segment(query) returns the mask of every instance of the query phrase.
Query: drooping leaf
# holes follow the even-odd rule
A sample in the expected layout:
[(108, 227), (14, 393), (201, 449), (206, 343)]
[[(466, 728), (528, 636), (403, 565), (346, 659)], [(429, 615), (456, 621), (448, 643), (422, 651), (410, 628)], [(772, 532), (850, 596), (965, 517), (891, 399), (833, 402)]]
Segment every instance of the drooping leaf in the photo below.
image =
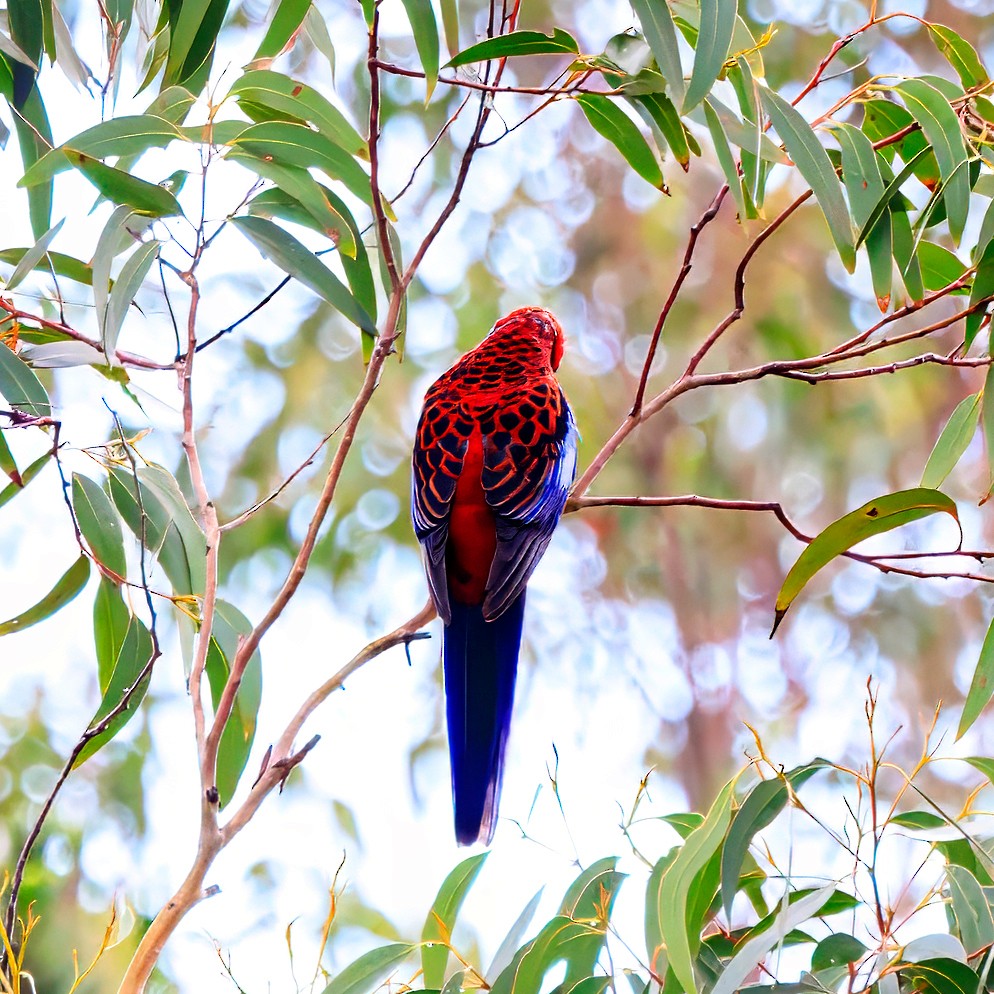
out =
[(98, 190), (102, 196), (114, 203), (128, 206), (138, 213), (154, 217), (176, 216), (182, 213), (179, 203), (173, 195), (162, 187), (133, 176), (119, 169), (109, 166), (97, 159), (71, 148), (63, 148), (64, 155)]
[(632, 97), (632, 101), (636, 108), (643, 108), (651, 122), (655, 125), (663, 139), (684, 171), (688, 171), (691, 152), (688, 137), (688, 133), (672, 101), (663, 94), (651, 93)]
[(965, 868), (950, 864), (946, 869), (946, 873), (953, 911), (959, 928), (960, 938), (964, 946), (970, 955), (994, 943), (994, 916), (989, 901), (977, 879)]
[(122, 268), (108, 299), (104, 319), (101, 323), (101, 338), (106, 356), (110, 359), (115, 353), (119, 335), (128, 311), (158, 254), (160, 243), (153, 239), (139, 245), (127, 260)]
[(365, 953), (335, 976), (321, 994), (368, 994), (379, 986), (384, 977), (411, 954), (416, 947), (409, 943), (392, 943)]
[(931, 994), (975, 994), (980, 988), (979, 976), (966, 964), (947, 957), (940, 957), (902, 966), (900, 976), (910, 985), (912, 990), (927, 991)]
[(33, 417), (48, 417), (51, 412), (51, 405), (46, 391), (33, 371), (6, 345), (0, 342), (0, 394), (9, 406)]
[(971, 89), (984, 85), (988, 80), (988, 74), (975, 48), (955, 31), (947, 26), (930, 22), (926, 22), (930, 36), (939, 52), (944, 55), (959, 77), (964, 89)]
[(34, 246), (26, 251), (17, 264), (14, 270), (6, 282), (5, 288), (8, 292), (16, 288), (29, 273), (38, 266), (45, 256), (49, 246), (61, 229), (65, 219), (63, 218), (43, 235)]
[(923, 133), (934, 151), (943, 183), (943, 195), (952, 238), (958, 243), (962, 234), (969, 208), (970, 184), (968, 165), (969, 154), (960, 127), (957, 115), (944, 95), (929, 83), (919, 79), (908, 79), (894, 87), (902, 97), (908, 109), (921, 126)]
[(855, 236), (851, 219), (835, 170), (827, 153), (802, 115), (778, 94), (764, 87), (761, 91), (762, 102), (788, 153), (819, 202), (843, 264), (849, 273), (855, 269)]
[(576, 99), (588, 121), (599, 134), (613, 144), (633, 169), (644, 179), (659, 190), (666, 192), (665, 182), (655, 155), (636, 125), (610, 98), (595, 94), (581, 94)]
[[(36, 261), (32, 268), (48, 270), (48, 264), (57, 275), (85, 285), (92, 285), (93, 271), (91, 266), (71, 256), (56, 252), (49, 251)], [(0, 262), (15, 266), (19, 265), (31, 249), (18, 247), (0, 251)]]
[(403, 0), (404, 5), (411, 28), (419, 58), (425, 74), (426, 84), (426, 103), (429, 101), (438, 79), (440, 56), (439, 32), (431, 0)]
[(23, 487), (23, 481), (15, 460), (4, 435), (0, 430), (0, 469), (10, 480), (16, 486)]
[(683, 100), (682, 109), (685, 114), (702, 102), (709, 93), (722, 71), (729, 52), (737, 15), (737, 0), (700, 0), (700, 18), (691, 77)]
[(721, 862), (721, 886), (722, 904), (730, 921), (732, 904), (738, 889), (740, 872), (750, 845), (757, 832), (769, 826), (785, 807), (789, 798), (788, 784), (795, 790), (820, 770), (832, 767), (828, 760), (817, 759), (810, 763), (796, 768), (778, 777), (758, 783), (749, 793), (734, 814), (722, 851)]
[(811, 967), (813, 972), (857, 962), (863, 957), (868, 950), (866, 945), (849, 933), (834, 933), (821, 941), (812, 954)]
[(496, 978), (491, 988), (492, 994), (539, 994), (547, 973), (557, 964), (566, 959), (568, 973), (570, 956), (579, 943), (592, 937), (597, 941), (603, 942), (603, 929), (592, 923), (576, 921), (564, 915), (555, 915), (541, 930), (537, 936), (520, 949), (511, 962)]
[[(940, 245), (922, 240), (918, 246), (918, 257), (925, 288), (930, 291), (940, 290), (963, 277), (967, 267), (956, 255)], [(952, 295), (968, 295), (968, 288), (952, 291)]]
[(987, 631), (965, 701), (957, 732), (957, 740), (970, 728), (982, 712), (994, 694), (994, 620)]
[(375, 324), (348, 289), (317, 257), (292, 236), (271, 222), (259, 217), (239, 217), (232, 220), (233, 224), (265, 255), (280, 268), (303, 283), (333, 306), (371, 338), (375, 338), (377, 333)]
[(87, 477), (74, 473), (72, 479), (72, 498), (73, 508), (79, 528), (99, 563), (123, 579), (127, 569), (120, 518), (111, 501), (101, 486)]
[(422, 944), (421, 953), (424, 984), (426, 988), (442, 987), (449, 954), (447, 944), (451, 935), (460, 907), (483, 865), (488, 853), (482, 852), (463, 861), (449, 873), (442, 885), (431, 907), (422, 930)]
[(195, 93), (201, 89), (208, 76), (218, 33), (227, 10), (229, 0), (184, 0), (183, 4), (171, 2), (164, 5), (168, 11), (170, 28), (168, 55), (163, 81), (163, 87), (173, 84), (185, 84)]
[(965, 452), (976, 432), (980, 414), (981, 391), (967, 397), (957, 405), (942, 430), (928, 458), (920, 484), (922, 488), (936, 489), (940, 486)]
[(45, 467), (52, 453), (46, 452), (28, 466), (28, 468), (19, 474), (19, 482), (13, 481), (0, 490), (0, 507), (2, 507), (25, 489), (27, 484)]
[(579, 874), (567, 890), (560, 907), (560, 914), (574, 920), (594, 923), (596, 927), (587, 934), (578, 936), (571, 940), (566, 973), (563, 983), (568, 986), (579, 982), (593, 972), (604, 946), (607, 925), (613, 906), (626, 875), (617, 871), (617, 857), (607, 857), (593, 863)]
[(90, 568), (89, 560), (81, 555), (44, 597), (31, 607), (0, 625), (0, 636), (22, 631), (50, 617), (76, 597), (81, 591), (89, 578)]
[(450, 55), (455, 55), (459, 48), (459, 21), (457, 0), (440, 0), (443, 30), (446, 46)]
[(128, 633), (131, 622), (131, 614), (116, 583), (102, 576), (98, 585), (93, 607), (94, 642), (97, 662), (98, 683), (102, 695), (106, 692), (116, 664)]
[(260, 59), (273, 59), (281, 53), (298, 30), (311, 4), (311, 0), (281, 0), (269, 21), (268, 28), (253, 57), (253, 62)]
[(755, 216), (755, 211), (750, 211), (744, 193), (737, 163), (729, 148), (728, 141), (720, 120), (710, 101), (705, 100), (703, 106), (715, 153), (729, 189), (735, 200), (739, 219), (743, 221), (751, 216)]
[[(121, 704), (129, 690), (136, 685), (143, 670), (152, 658), (153, 644), (150, 632), (141, 620), (132, 616), (112, 673), (97, 710), (89, 725), (91, 729), (97, 726)], [(104, 730), (90, 738), (75, 760), (72, 768), (77, 768), (107, 743), (113, 739), (135, 714), (146, 693), (151, 677), (149, 672), (130, 695), (127, 706), (112, 718)]]
[(455, 67), (471, 63), (522, 55), (557, 54), (579, 54), (579, 45), (568, 32), (556, 27), (551, 35), (546, 35), (538, 31), (525, 30), (512, 32), (477, 43), (459, 53), (447, 63), (446, 68)]
[(818, 534), (802, 553), (786, 577), (777, 598), (772, 636), (796, 597), (811, 578), (826, 564), (860, 542), (903, 525), (940, 512), (948, 514), (960, 525), (955, 502), (935, 489), (915, 488), (882, 496), (845, 515)]
[(510, 964), (526, 933), (540, 902), (543, 891), (541, 887), (528, 903), (519, 915), (501, 944), (486, 972), (486, 977), (493, 978), (501, 974), (506, 967)]
[(964, 351), (968, 350), (973, 343), (980, 329), (985, 313), (990, 307), (976, 307), (985, 299), (994, 296), (994, 241), (990, 241), (986, 247), (978, 263), (970, 295), (969, 306), (978, 308), (966, 316), (965, 320), (964, 343)]
[(668, 5), (651, 0), (632, 0), (632, 5), (642, 27), (645, 38), (667, 83), (668, 89), (675, 103), (682, 103), (685, 91), (685, 84), (676, 29)]

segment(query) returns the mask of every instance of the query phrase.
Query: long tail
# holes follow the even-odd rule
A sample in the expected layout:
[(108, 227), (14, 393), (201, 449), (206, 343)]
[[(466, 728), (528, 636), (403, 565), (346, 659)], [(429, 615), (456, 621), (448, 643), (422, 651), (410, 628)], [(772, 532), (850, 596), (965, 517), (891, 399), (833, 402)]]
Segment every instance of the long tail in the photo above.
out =
[(496, 824), (505, 748), (510, 724), (525, 599), (523, 592), (500, 617), (490, 623), (484, 620), (481, 607), (451, 602), (452, 618), (444, 633), (443, 662), (456, 837), (459, 845), (469, 845), (479, 840), (489, 845)]

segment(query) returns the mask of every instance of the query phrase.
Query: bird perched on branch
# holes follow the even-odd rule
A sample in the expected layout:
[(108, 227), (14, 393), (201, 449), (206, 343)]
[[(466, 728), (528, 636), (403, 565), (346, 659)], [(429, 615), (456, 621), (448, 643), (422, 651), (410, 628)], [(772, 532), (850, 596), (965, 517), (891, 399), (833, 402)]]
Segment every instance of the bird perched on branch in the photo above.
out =
[(509, 729), (527, 583), (548, 544), (564, 508), (576, 468), (577, 434), (573, 416), (555, 374), (563, 354), (564, 334), (556, 318), (544, 309), (526, 306), (500, 319), (485, 339), (447, 371), (428, 389), (418, 427), (413, 455), (412, 517), (423, 551), (430, 593), (444, 626), (443, 663), (456, 836), (459, 844), (490, 843), (496, 822), (504, 753)]

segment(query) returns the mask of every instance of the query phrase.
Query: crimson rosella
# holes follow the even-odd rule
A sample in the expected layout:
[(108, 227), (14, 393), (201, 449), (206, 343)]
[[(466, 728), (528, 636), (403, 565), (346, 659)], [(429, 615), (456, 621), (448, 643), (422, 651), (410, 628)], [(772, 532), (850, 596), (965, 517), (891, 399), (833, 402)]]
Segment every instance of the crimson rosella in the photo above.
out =
[(509, 728), (522, 627), (526, 584), (545, 550), (562, 513), (576, 469), (577, 431), (571, 411), (554, 373), (563, 355), (564, 335), (556, 318), (543, 308), (519, 308), (497, 322), (485, 340), (442, 375), (428, 390), (417, 430), (413, 456), (412, 515), (417, 536), (422, 545), (430, 593), (443, 624), (443, 664), (456, 836), (461, 845), (491, 841), (496, 822), (504, 753)]

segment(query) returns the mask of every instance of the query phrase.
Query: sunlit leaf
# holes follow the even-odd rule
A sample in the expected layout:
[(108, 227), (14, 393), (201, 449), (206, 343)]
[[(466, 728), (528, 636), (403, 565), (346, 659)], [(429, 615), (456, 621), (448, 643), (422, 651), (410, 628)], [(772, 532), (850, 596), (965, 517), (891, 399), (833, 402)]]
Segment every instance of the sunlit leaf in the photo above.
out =
[(812, 954), (811, 965), (812, 971), (824, 970), (834, 966), (844, 965), (858, 962), (868, 950), (866, 945), (849, 933), (835, 933), (820, 941)]
[[(963, 277), (967, 267), (956, 255), (940, 245), (922, 240), (918, 247), (918, 256), (924, 285), (927, 290), (932, 291), (940, 290)], [(970, 291), (965, 287), (959, 290), (952, 291), (952, 295), (966, 295)]]
[(900, 971), (900, 975), (914, 990), (927, 991), (931, 994), (976, 994), (981, 985), (978, 975), (964, 963), (948, 957), (940, 957), (903, 966)]
[(994, 944), (994, 916), (989, 901), (977, 879), (965, 868), (954, 865), (948, 865), (946, 871), (953, 912), (959, 927), (960, 938), (967, 951), (972, 953)]
[(375, 324), (345, 285), (311, 252), (292, 236), (271, 222), (259, 217), (240, 217), (232, 219), (232, 223), (266, 256), (276, 265), (308, 287), (328, 302), (369, 336), (375, 338), (377, 333)]
[(66, 219), (62, 219), (45, 233), (32, 248), (28, 249), (21, 258), (6, 283), (5, 289), (9, 291), (14, 290), (30, 272), (37, 267), (44, 258), (50, 245), (61, 229)]
[(809, 543), (786, 577), (777, 598), (772, 636), (792, 603), (810, 579), (825, 565), (860, 542), (903, 525), (940, 512), (948, 514), (960, 525), (955, 502), (935, 489), (915, 488), (882, 496), (845, 515), (827, 527)]
[(679, 50), (679, 45), (675, 26), (667, 3), (661, 3), (656, 0), (632, 0), (632, 5), (638, 17), (646, 40), (666, 81), (674, 102), (682, 103), (685, 91), (685, 84)]
[(101, 324), (101, 338), (105, 353), (108, 358), (114, 355), (119, 335), (129, 308), (139, 290), (158, 254), (160, 243), (153, 239), (139, 245), (127, 260), (122, 268), (108, 299), (104, 319)]
[(365, 953), (335, 976), (321, 994), (367, 994), (377, 988), (390, 971), (408, 957), (417, 946), (409, 943), (392, 943)]
[(592, 937), (599, 942), (603, 942), (604, 930), (590, 923), (576, 921), (564, 915), (556, 915), (540, 931), (537, 936), (520, 949), (510, 964), (498, 975), (491, 988), (491, 994), (539, 994), (547, 973), (556, 965), (566, 959), (568, 964), (571, 953), (579, 942)]
[(606, 936), (606, 924), (621, 886), (626, 875), (617, 871), (617, 857), (606, 857), (593, 863), (579, 874), (567, 890), (560, 907), (560, 914), (574, 920), (596, 922), (599, 926), (585, 935), (580, 935), (572, 939), (567, 960), (567, 969), (563, 984), (570, 985), (578, 983), (585, 977), (592, 973), (603, 949)]
[(0, 508), (24, 490), (29, 482), (35, 477), (47, 463), (51, 454), (47, 452), (32, 463), (23, 471), (19, 475), (19, 482), (13, 481), (0, 490)]
[(936, 489), (940, 486), (965, 452), (976, 432), (980, 414), (981, 391), (967, 397), (957, 405), (942, 430), (928, 458), (920, 484), (922, 488)]
[(786, 101), (778, 94), (764, 87), (761, 91), (763, 104), (788, 153), (819, 202), (844, 267), (851, 273), (855, 267), (855, 233), (838, 178), (827, 153), (805, 119)]
[(493, 978), (501, 974), (512, 961), (516, 952), (525, 936), (541, 900), (543, 889), (540, 888), (521, 912), (502, 942), (486, 972), (486, 977)]
[(18, 487), (23, 487), (24, 483), (13, 455), (6, 440), (4, 433), (0, 430), (0, 471), (7, 475), (13, 484)]
[(521, 55), (558, 54), (579, 54), (579, 47), (575, 39), (567, 32), (559, 28), (555, 28), (550, 36), (537, 31), (524, 30), (512, 32), (477, 43), (459, 53), (447, 63), (447, 67), (455, 67), (471, 63)]
[[(111, 676), (103, 693), (101, 701), (89, 727), (94, 728), (121, 704), (129, 690), (136, 685), (141, 673), (152, 657), (153, 645), (150, 632), (141, 620), (132, 616)], [(149, 672), (132, 693), (125, 708), (111, 719), (104, 730), (90, 739), (77, 757), (73, 765), (76, 769), (113, 738), (134, 716), (147, 691), (151, 676)]]
[(977, 307), (983, 301), (987, 298), (994, 297), (994, 241), (990, 241), (985, 249), (978, 263), (970, 295), (969, 306), (978, 308), (966, 316), (965, 320), (964, 343), (964, 351), (968, 350), (978, 334), (985, 315), (989, 306)]
[(655, 125), (662, 139), (669, 147), (672, 153), (683, 170), (688, 171), (691, 152), (686, 128), (671, 100), (663, 94), (657, 93), (633, 96), (632, 100), (636, 108), (644, 108), (644, 116)]
[(104, 163), (86, 154), (70, 148), (64, 148), (64, 153), (70, 164), (80, 170), (105, 198), (115, 203), (128, 206), (138, 213), (155, 217), (175, 216), (182, 213), (179, 203), (174, 196), (162, 187), (138, 178)]
[(440, 58), (439, 32), (431, 0), (403, 0), (404, 5), (411, 28), (419, 58), (425, 74), (426, 84), (426, 103), (430, 98), (437, 82)]
[(752, 789), (735, 812), (722, 850), (721, 863), (721, 902), (730, 921), (732, 904), (738, 889), (740, 872), (750, 845), (757, 832), (769, 826), (785, 807), (789, 799), (788, 783), (795, 790), (818, 771), (832, 767), (827, 760), (817, 759), (773, 779), (761, 781)]
[(705, 100), (703, 106), (715, 153), (729, 189), (735, 200), (739, 219), (744, 220), (755, 215), (755, 211), (750, 211), (744, 193), (737, 163), (729, 148), (728, 141), (720, 120), (710, 102)]
[(181, 4), (168, 5), (170, 16), (170, 41), (163, 85), (186, 83), (191, 90), (198, 91), (206, 80), (218, 33), (228, 7), (228, 0), (186, 0)]
[(440, 0), (440, 4), (443, 30), (446, 46), (450, 55), (455, 55), (459, 48), (459, 21), (457, 0)]
[(124, 600), (119, 585), (102, 575), (98, 586), (93, 607), (94, 644), (97, 661), (98, 682), (102, 694), (106, 692), (108, 686), (130, 626), (131, 616), (127, 605)]
[(421, 949), (423, 980), (426, 988), (440, 987), (443, 983), (449, 955), (447, 944), (453, 930), (460, 907), (483, 865), (488, 853), (482, 852), (463, 861), (448, 874), (434, 901), (423, 926), (421, 939), (423, 944)]
[[(92, 267), (78, 259), (61, 253), (48, 251), (34, 264), (33, 269), (43, 269), (47, 272), (50, 263), (52, 269), (58, 276), (70, 279), (82, 284), (91, 285), (93, 277)], [(19, 265), (31, 249), (18, 247), (0, 251), (0, 262), (15, 266)]]
[(9, 406), (33, 417), (48, 417), (51, 412), (51, 405), (47, 393), (35, 373), (6, 345), (0, 342), (0, 394)]
[(952, 29), (944, 25), (926, 21), (930, 36), (939, 51), (949, 62), (961, 80), (964, 89), (971, 89), (984, 85), (988, 80), (988, 74), (979, 56), (973, 46)]
[(96, 559), (119, 577), (125, 578), (127, 569), (120, 518), (109, 497), (101, 486), (87, 477), (74, 473), (72, 479), (72, 503), (78, 525)]
[(31, 607), (0, 625), (0, 636), (22, 631), (50, 617), (76, 597), (86, 585), (90, 571), (90, 561), (81, 555), (44, 597)]
[(311, 4), (311, 0), (280, 0), (279, 4), (269, 20), (268, 28), (254, 55), (253, 60), (274, 58), (284, 50), (299, 28)]
[(682, 104), (683, 113), (688, 112), (704, 100), (721, 73), (728, 55), (736, 20), (737, 0), (700, 0), (700, 18), (692, 72)]
[(994, 620), (988, 628), (966, 698), (957, 731), (957, 739), (961, 737), (972, 725), (983, 711), (994, 693)]
[(610, 98), (594, 94), (581, 94), (576, 99), (588, 121), (597, 132), (615, 146), (629, 164), (642, 178), (661, 191), (666, 191), (664, 179), (655, 155), (636, 125)]

